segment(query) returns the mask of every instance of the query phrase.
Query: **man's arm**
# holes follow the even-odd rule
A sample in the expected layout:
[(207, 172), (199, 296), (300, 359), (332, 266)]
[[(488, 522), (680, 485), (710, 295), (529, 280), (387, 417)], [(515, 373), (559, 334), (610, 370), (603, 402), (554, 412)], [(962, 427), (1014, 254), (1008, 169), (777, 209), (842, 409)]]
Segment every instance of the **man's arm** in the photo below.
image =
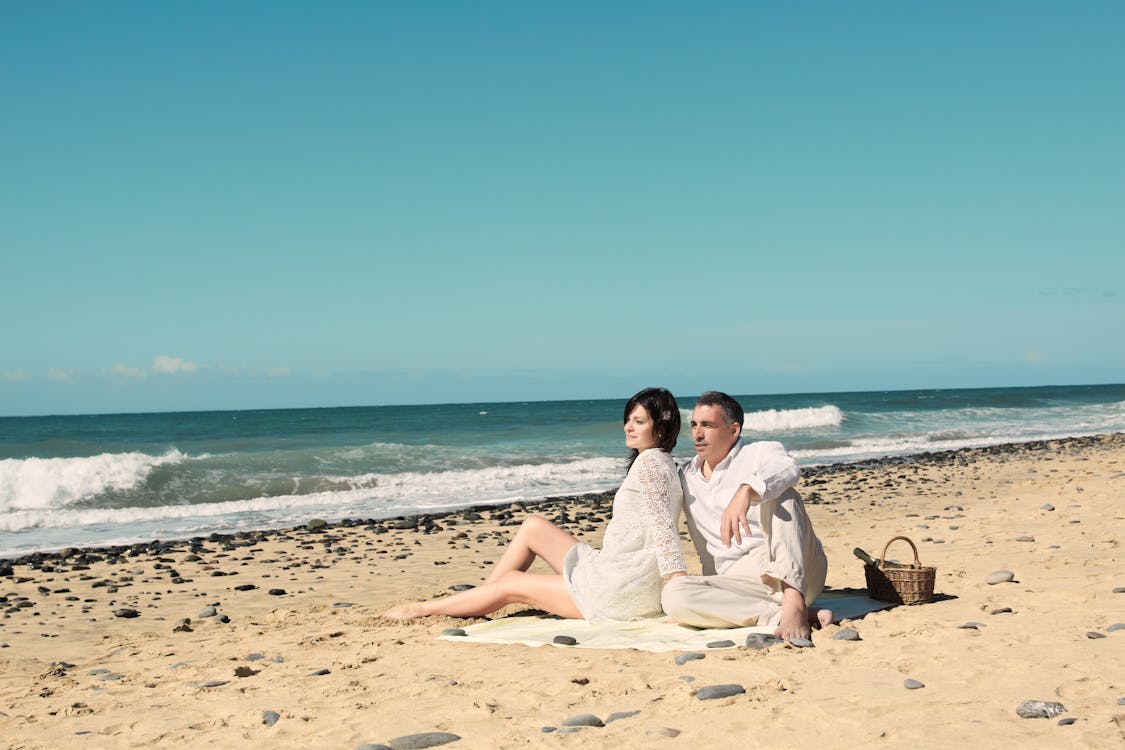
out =
[(720, 533), (724, 545), (729, 547), (733, 538), (736, 544), (742, 542), (742, 532), (749, 534), (750, 530), (746, 518), (751, 506), (766, 500), (773, 500), (795, 485), (801, 475), (796, 462), (778, 441), (759, 441), (745, 445), (732, 460), (727, 472), (732, 479), (741, 484), (724, 511), (720, 523)]

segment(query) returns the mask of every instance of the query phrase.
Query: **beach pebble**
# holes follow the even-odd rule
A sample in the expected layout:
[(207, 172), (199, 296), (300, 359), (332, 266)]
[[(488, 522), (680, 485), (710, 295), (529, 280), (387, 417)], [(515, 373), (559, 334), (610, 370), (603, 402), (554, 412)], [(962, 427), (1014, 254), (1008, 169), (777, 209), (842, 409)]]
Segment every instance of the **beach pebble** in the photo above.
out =
[(270, 710), (263, 711), (261, 723), (267, 726), (271, 726), (276, 723), (281, 718), (278, 712)]
[(909, 679), (904, 680), (904, 686), (906, 689), (913, 690), (920, 689), (925, 687), (924, 683), (913, 679)]
[(225, 624), (230, 622), (230, 617), (225, 614), (220, 614), (216, 616), (217, 621)]
[(970, 621), (958, 626), (959, 629), (971, 629), (978, 630), (981, 628), (986, 627), (986, 625), (980, 622)]
[(1086, 633), (1087, 639), (1102, 639), (1108, 637), (1103, 633), (1094, 631), (1090, 631)]
[(992, 610), (989, 615), (995, 615), (1002, 614), (1011, 613), (1013, 612), (1012, 608), (1008, 607), (1003, 607)]
[(222, 686), (228, 684), (229, 680), (208, 680), (210, 681), (196, 682), (185, 683), (189, 686), (198, 689), (203, 689)]
[(787, 643), (798, 648), (811, 648), (815, 646), (812, 640), (806, 638), (796, 637), (787, 638)]
[(690, 683), (694, 682), (696, 678), (694, 676), (686, 675), (682, 675), (678, 679), (686, 683)]
[(630, 718), (639, 714), (641, 710), (632, 710), (634, 711), (615, 712), (609, 715), (605, 721), (605, 725), (621, 719)]
[(1048, 503), (1049, 504), (1044, 504), (1041, 508), (1042, 510), (1050, 512), (1055, 510), (1054, 506)]
[(262, 670), (255, 670), (246, 666), (239, 666), (234, 670), (234, 674), (236, 677), (243, 678), (250, 677), (258, 674)]
[(704, 659), (705, 655), (701, 653), (693, 652), (689, 652), (675, 656), (675, 663), (680, 666), (685, 664), (690, 661)]
[(213, 606), (207, 606), (200, 610), (200, 611), (197, 615), (198, 618), (204, 618), (215, 617), (217, 614), (217, 609)]
[(274, 589), (269, 589), (268, 594), (274, 596), (281, 596), (286, 594), (286, 590), (279, 588), (272, 588)]
[(234, 590), (239, 591), (248, 591), (253, 590), (257, 588), (257, 586), (253, 584), (241, 584), (234, 587)]
[(308, 522), (306, 526), (307, 530), (312, 531), (319, 531), (324, 530), (327, 526), (327, 522), (322, 519), (313, 519)]
[(990, 573), (985, 579), (987, 584), (993, 585), (1005, 582), (1010, 582), (1014, 580), (1015, 576), (1013, 572), (1008, 570), (1000, 570)]
[(394, 750), (390, 746), (382, 744), (364, 743), (356, 748), (356, 750)]
[(1113, 593), (1125, 593), (1125, 587), (1116, 587), (1113, 589)]
[(1116, 623), (1111, 625), (1107, 628), (1107, 632), (1114, 632), (1120, 630), (1125, 629), (1125, 623)]
[(841, 630), (833, 636), (833, 640), (858, 641), (862, 640), (858, 632), (854, 628), (848, 627)]
[(1035, 537), (1028, 535), (1023, 535), (1018, 537), (1017, 537), (1015, 541), (1020, 542), (1035, 542)]
[(349, 602), (336, 602), (331, 606), (334, 608), (349, 608), (355, 605)]
[(565, 727), (603, 727), (604, 725), (601, 719), (594, 715), (587, 713), (582, 713), (567, 718), (561, 723)]
[(735, 646), (735, 642), (731, 640), (721, 640), (717, 641), (714, 641), (707, 644), (707, 648), (712, 649), (725, 648), (729, 648)]
[(556, 732), (559, 728), (552, 726), (543, 726), (540, 730), (544, 733), (549, 733)]
[(325, 668), (324, 669), (320, 669), (313, 672), (307, 676), (322, 676), (330, 674), (331, 672), (329, 669)]
[(117, 673), (107, 673), (109, 674), (104, 674), (98, 677), (98, 681), (117, 681), (123, 679), (124, 675)]
[(1057, 723), (1060, 726), (1068, 726), (1073, 724), (1078, 720), (1073, 717), (1067, 717), (1059, 720)]
[(441, 635), (444, 636), (466, 636), (466, 631), (461, 628), (447, 628), (442, 630)]
[(1016, 710), (1018, 715), (1023, 718), (1052, 718), (1066, 712), (1066, 708), (1061, 703), (1035, 700), (1025, 700), (1019, 704)]
[(426, 732), (399, 737), (389, 741), (389, 747), (393, 750), (420, 750), (450, 743), (461, 739), (459, 735), (443, 732)]
[(265, 658), (264, 654), (256, 652), (246, 655), (245, 659), (246, 661), (253, 662), (261, 660)]
[(744, 647), (756, 649), (764, 649), (781, 643), (782, 639), (775, 635), (770, 634), (752, 633), (747, 636)]
[(577, 640), (571, 636), (559, 635), (552, 638), (552, 643), (562, 645), (572, 646), (577, 644)]
[(705, 700), (725, 698), (745, 693), (744, 687), (738, 684), (720, 684), (701, 687), (696, 693), (696, 698), (700, 700)]
[(449, 590), (457, 592), (468, 590), (475, 588), (475, 586), (471, 584), (454, 584), (449, 587)]
[(116, 617), (128, 619), (138, 617), (140, 613), (136, 609), (128, 608), (115, 609), (113, 613)]

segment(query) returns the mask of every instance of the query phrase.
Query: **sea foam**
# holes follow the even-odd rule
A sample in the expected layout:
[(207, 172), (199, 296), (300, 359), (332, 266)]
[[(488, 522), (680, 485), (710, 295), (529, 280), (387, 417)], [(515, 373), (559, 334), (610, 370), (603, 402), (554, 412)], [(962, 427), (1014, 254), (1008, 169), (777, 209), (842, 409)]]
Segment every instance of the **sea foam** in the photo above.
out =
[(0, 460), (0, 513), (25, 510), (48, 509), (65, 507), (108, 491), (125, 491), (135, 488), (158, 466), (179, 463), (188, 457), (174, 449), (158, 457), (139, 452), (121, 453), (105, 453), (89, 457), (71, 458), (33, 458)]
[(745, 413), (744, 431), (757, 432), (779, 432), (815, 428), (840, 426), (844, 420), (844, 413), (834, 405), (783, 410), (774, 409)]

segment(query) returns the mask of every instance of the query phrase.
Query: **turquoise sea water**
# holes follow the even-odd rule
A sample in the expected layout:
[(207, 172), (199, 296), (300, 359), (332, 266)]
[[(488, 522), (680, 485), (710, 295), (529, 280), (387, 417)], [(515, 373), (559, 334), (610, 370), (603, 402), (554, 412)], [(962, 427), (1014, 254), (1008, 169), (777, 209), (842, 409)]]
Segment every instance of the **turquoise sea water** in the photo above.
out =
[[(615, 488), (623, 476), (622, 399), (605, 400), (15, 418), (0, 418), (0, 556), (13, 556), (37, 550), (187, 537), (209, 533), (294, 525), (314, 518), (379, 517)], [(751, 439), (779, 439), (804, 466), (877, 457), (1125, 430), (1125, 385), (739, 396), (748, 413), (744, 433)], [(693, 454), (686, 428), (675, 453), (684, 460)], [(690, 394), (679, 399), (686, 418), (693, 401)]]

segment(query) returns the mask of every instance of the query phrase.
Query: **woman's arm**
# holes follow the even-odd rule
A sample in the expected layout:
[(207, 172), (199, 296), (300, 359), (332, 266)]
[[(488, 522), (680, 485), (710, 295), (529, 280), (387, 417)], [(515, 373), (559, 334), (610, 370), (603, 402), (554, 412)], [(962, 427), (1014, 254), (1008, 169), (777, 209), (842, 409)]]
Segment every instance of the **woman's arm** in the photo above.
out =
[(682, 501), (682, 492), (675, 466), (668, 456), (651, 449), (638, 456), (633, 468), (638, 474), (640, 493), (642, 521), (645, 527), (646, 544), (655, 555), (661, 575), (667, 577), (677, 573), (682, 574), (687, 570), (676, 526)]

